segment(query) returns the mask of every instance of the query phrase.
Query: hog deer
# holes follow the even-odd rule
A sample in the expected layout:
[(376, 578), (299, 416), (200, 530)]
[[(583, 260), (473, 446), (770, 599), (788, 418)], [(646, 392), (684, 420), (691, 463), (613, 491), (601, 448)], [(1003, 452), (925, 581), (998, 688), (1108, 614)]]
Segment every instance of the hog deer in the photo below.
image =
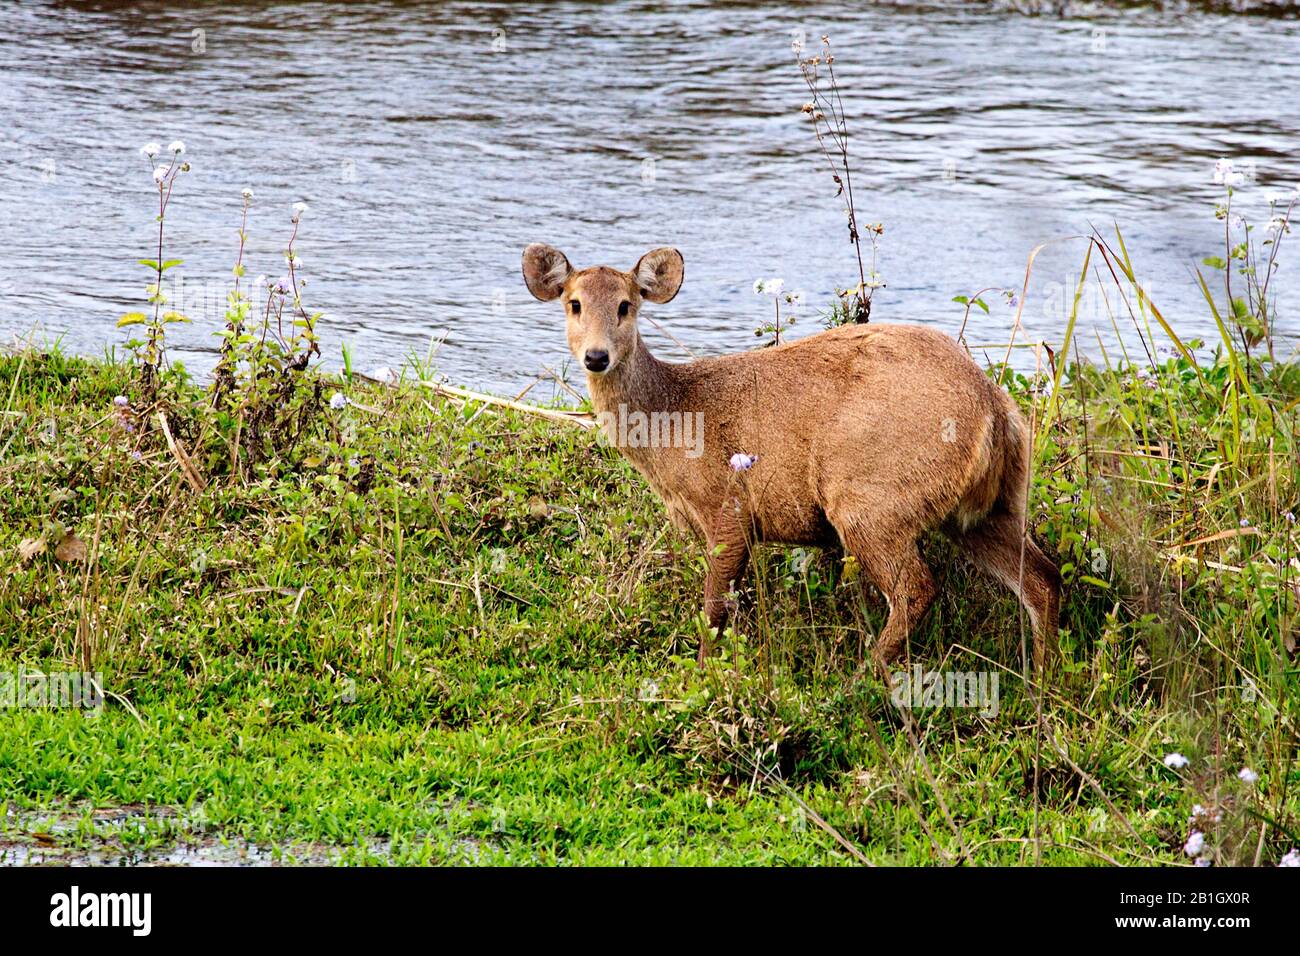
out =
[[(720, 635), (727, 619), (727, 595), (745, 570), (751, 546), (759, 542), (842, 547), (886, 598), (890, 614), (871, 651), (881, 673), (905, 651), (909, 634), (935, 598), (936, 586), (918, 547), (922, 534), (943, 529), (977, 565), (1013, 591), (1028, 611), (1033, 629), (1035, 663), (1042, 668), (1057, 634), (1060, 576), (1057, 568), (1023, 532), (1031, 446), (1029, 430), (1015, 405), (949, 336), (920, 326), (881, 324), (844, 326), (768, 348), (677, 364), (656, 360), (638, 334), (637, 321), (643, 302), (666, 303), (675, 298), (684, 278), (684, 259), (675, 248), (658, 248), (644, 255), (629, 273), (605, 266), (575, 270), (560, 250), (534, 243), (523, 250), (523, 273), (528, 290), (540, 301), (562, 300), (569, 348), (585, 368), (592, 402), (600, 414), (703, 413), (703, 453), (641, 441), (618, 446), (663, 501), (673, 522), (703, 539), (708, 555), (703, 604), (708, 623)], [(700, 645), (700, 663), (710, 654), (707, 637)]]

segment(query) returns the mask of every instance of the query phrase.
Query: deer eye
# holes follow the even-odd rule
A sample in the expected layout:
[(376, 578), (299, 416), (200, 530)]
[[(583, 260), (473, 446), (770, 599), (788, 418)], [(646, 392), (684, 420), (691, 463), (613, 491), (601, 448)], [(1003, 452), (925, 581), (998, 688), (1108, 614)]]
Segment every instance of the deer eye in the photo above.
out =
[(570, 300), (570, 308), (573, 315), (577, 315), (580, 314), (581, 310), (580, 302), (577, 300)]
[(626, 301), (622, 301), (618, 308), (618, 315), (620, 319), (626, 318), (629, 313), (630, 306), (630, 302)]

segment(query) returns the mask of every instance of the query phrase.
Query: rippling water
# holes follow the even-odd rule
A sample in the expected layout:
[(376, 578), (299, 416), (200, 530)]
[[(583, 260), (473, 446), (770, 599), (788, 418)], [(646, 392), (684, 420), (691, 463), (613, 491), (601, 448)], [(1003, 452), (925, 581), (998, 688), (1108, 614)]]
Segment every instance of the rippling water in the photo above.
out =
[[(852, 3), (783, 4), (626, 2), (610, 4), (61, 3), (0, 5), (0, 334), (39, 330), (93, 355), (126, 338), (112, 323), (122, 311), (140, 307), (156, 197), (140, 144), (182, 138), (192, 165), (169, 212), (170, 252), (185, 259), (180, 293), (197, 324), (176, 332), (177, 356), (199, 371), (210, 366), (236, 242), (241, 187), (254, 188), (249, 273), (280, 274), (291, 202), (308, 202), (300, 246), (328, 360), (348, 342), (362, 368), (424, 354), (443, 333), (438, 370), (460, 383), (514, 391), (567, 359), (558, 307), (533, 302), (519, 280), (519, 251), (530, 241), (553, 242), (578, 266), (606, 263), (629, 268), (645, 249), (671, 243), (684, 253), (688, 274), (681, 296), (652, 314), (699, 353), (750, 347), (768, 306), (751, 292), (754, 277), (778, 275), (819, 303), (856, 276), (842, 216), (800, 105), (807, 97), (790, 51), (791, 33), (832, 34), (849, 111), (860, 218), (885, 223), (875, 317), (958, 327), (963, 316), (951, 297), (989, 286), (1020, 287), (1029, 250), (1042, 241), (1120, 224), (1143, 281), (1178, 328), (1210, 338), (1214, 329), (1190, 271), (1202, 257), (1222, 253), (1210, 169), (1220, 155), (1253, 164), (1255, 182), (1238, 195), (1251, 219), (1266, 219), (1265, 191), (1300, 184), (1300, 24), (1293, 19), (1106, 10), (1038, 18), (974, 3)], [(1078, 242), (1052, 246), (1038, 258), (1023, 318), (1030, 338), (1057, 339), (1084, 249)], [(1299, 262), (1284, 264), (1276, 279), (1283, 332), (1295, 338)], [(1013, 312), (996, 301), (989, 316), (976, 313), (971, 341), (1005, 342)], [(1082, 321), (1110, 328), (1102, 300), (1087, 299)], [(658, 334), (652, 337), (665, 355), (682, 354)]]

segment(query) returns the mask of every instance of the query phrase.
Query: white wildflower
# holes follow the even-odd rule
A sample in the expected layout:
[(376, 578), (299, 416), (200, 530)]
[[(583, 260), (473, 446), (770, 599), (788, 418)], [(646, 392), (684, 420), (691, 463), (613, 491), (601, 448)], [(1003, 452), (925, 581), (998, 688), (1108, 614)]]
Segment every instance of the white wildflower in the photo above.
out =
[(151, 159), (157, 156), (161, 150), (161, 146), (155, 142), (149, 142), (140, 148), (140, 152), (146, 157)]
[(1184, 846), (1184, 851), (1186, 855), (1194, 857), (1200, 855), (1204, 848), (1204, 834), (1199, 831), (1193, 831), (1189, 836)]
[(1214, 184), (1219, 185), (1224, 185), (1227, 177), (1233, 170), (1233, 164), (1231, 160), (1225, 159), (1218, 159), (1215, 164), (1213, 178)]
[(185, 151), (185, 146), (183, 142), (179, 140), (175, 140), (168, 144), (167, 149), (168, 151), (177, 155), (182, 155)]
[(1164, 765), (1172, 769), (1181, 769), (1187, 766), (1190, 762), (1185, 756), (1177, 752), (1169, 752), (1163, 759)]
[(1258, 780), (1258, 774), (1249, 767), (1243, 767), (1238, 774), (1238, 778), (1244, 782), (1250, 784), (1255, 784)]
[(1199, 804), (1195, 804), (1192, 809), (1192, 813), (1188, 820), (1189, 825), (1195, 825), (1199, 823), (1203, 825), (1207, 822), (1216, 824), (1221, 822), (1222, 816), (1221, 812), (1211, 810)]
[(335, 392), (331, 397), (329, 403), (332, 410), (342, 410), (347, 406), (348, 402), (347, 398), (340, 392)]
[(300, 218), (307, 210), (307, 203), (300, 201), (294, 203), (292, 207), (294, 219)]
[(758, 460), (758, 456), (753, 456), (742, 453), (737, 453), (730, 457), (730, 467), (737, 472), (745, 471), (751, 468)]
[(157, 166), (153, 172), (153, 178), (155, 182), (161, 185), (166, 178), (170, 170), (170, 167), (162, 166)]
[(1278, 867), (1300, 867), (1300, 850), (1292, 848), (1280, 859)]
[(254, 194), (252, 189), (247, 187), (242, 190), (242, 195), (245, 200), (251, 200)]

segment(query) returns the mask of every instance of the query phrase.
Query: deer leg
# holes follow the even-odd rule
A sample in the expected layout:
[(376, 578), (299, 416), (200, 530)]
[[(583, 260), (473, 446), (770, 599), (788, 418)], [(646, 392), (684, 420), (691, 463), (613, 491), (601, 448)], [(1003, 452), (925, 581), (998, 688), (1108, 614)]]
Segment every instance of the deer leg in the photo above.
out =
[(929, 608), (937, 591), (931, 572), (921, 557), (915, 536), (899, 528), (896, 533), (886, 531), (884, 521), (863, 519), (860, 515), (858, 520), (836, 524), (845, 548), (858, 562), (866, 578), (880, 590), (888, 602), (889, 616), (872, 649), (872, 657), (883, 680), (889, 681), (888, 667), (905, 651), (909, 636)]
[[(708, 568), (704, 584), (704, 611), (709, 627), (721, 635), (727, 620), (727, 596), (736, 581), (743, 575), (749, 557), (749, 547), (740, 522), (733, 517), (729, 520), (721, 518), (716, 522), (712, 533), (706, 540), (708, 551)], [(709, 636), (707, 632), (701, 639), (698, 662), (702, 666), (710, 651)]]
[(889, 681), (888, 668), (905, 651), (908, 639), (929, 608), (936, 594), (936, 589), (931, 572), (920, 556), (916, 543), (912, 542), (894, 553), (885, 555), (878, 553), (865, 559), (860, 553), (856, 555), (870, 579), (884, 594), (889, 606), (889, 616), (872, 650), (872, 656), (883, 679)]
[(1028, 612), (1033, 632), (1033, 654), (1035, 667), (1041, 671), (1048, 663), (1057, 636), (1059, 612), (1060, 573), (1056, 566), (1023, 531), (1020, 516), (1003, 512), (991, 516), (971, 530), (954, 538), (976, 566), (1002, 583), (1014, 592)]

